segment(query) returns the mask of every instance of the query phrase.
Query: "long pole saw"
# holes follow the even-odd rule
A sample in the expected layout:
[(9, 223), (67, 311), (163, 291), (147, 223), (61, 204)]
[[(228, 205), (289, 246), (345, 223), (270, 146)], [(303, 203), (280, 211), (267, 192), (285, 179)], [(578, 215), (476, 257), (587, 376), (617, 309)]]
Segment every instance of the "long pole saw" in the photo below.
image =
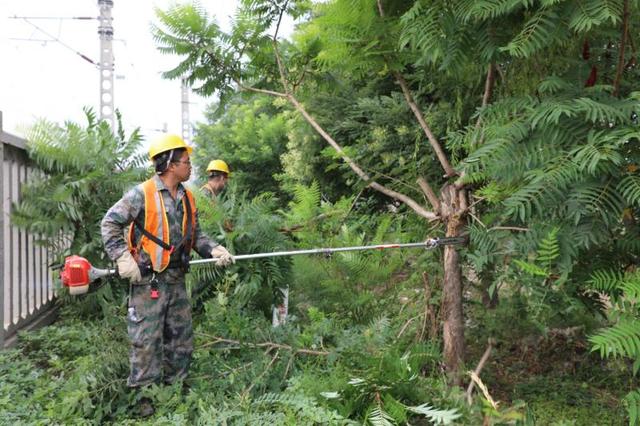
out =
[[(440, 246), (464, 244), (466, 237), (448, 237), (446, 238), (430, 238), (423, 242), (413, 243), (388, 244), (327, 248), (320, 248), (239, 255), (233, 256), (235, 261), (288, 256), (318, 254), (328, 255), (339, 252), (394, 249), (403, 248), (415, 248), (434, 249)], [(90, 284), (98, 279), (118, 275), (118, 271), (114, 269), (101, 269), (93, 267), (88, 260), (80, 256), (73, 255), (66, 258), (60, 273), (63, 286), (68, 288), (71, 295), (78, 295), (86, 293)], [(196, 259), (189, 262), (191, 266), (218, 262), (219, 258)]]

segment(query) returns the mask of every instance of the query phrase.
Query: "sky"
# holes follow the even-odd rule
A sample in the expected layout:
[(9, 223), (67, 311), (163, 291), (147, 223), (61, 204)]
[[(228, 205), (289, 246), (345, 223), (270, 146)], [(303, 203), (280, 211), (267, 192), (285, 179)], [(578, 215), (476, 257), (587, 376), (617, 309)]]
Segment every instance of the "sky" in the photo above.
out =
[[(97, 17), (99, 13), (97, 0), (0, 0), (0, 109), (3, 115), (3, 130), (22, 137), (26, 129), (39, 117), (60, 123), (69, 120), (84, 124), (83, 106), (91, 106), (97, 114), (99, 110), (99, 71), (95, 66), (82, 59), (74, 50), (88, 57), (95, 62), (99, 62), (98, 20), (47, 19), (10, 19), (15, 16), (68, 18), (84, 16)], [(179, 58), (164, 55), (157, 51), (150, 30), (150, 24), (158, 21), (154, 13), (154, 6), (165, 10), (172, 2), (168, 0), (115, 0), (112, 11), (114, 32), (113, 48), (115, 59), (114, 105), (122, 114), (126, 134), (138, 126), (148, 142), (160, 134), (165, 127), (169, 133), (181, 134), (181, 95), (180, 80), (163, 80), (159, 74), (176, 66)], [(210, 0), (201, 2), (222, 28), (227, 30), (238, 0)], [(205, 99), (190, 93), (190, 119), (192, 123), (202, 121), (205, 108), (213, 99)], [(71, 48), (66, 48), (60, 42), (50, 41), (51, 37), (29, 23), (36, 25)]]

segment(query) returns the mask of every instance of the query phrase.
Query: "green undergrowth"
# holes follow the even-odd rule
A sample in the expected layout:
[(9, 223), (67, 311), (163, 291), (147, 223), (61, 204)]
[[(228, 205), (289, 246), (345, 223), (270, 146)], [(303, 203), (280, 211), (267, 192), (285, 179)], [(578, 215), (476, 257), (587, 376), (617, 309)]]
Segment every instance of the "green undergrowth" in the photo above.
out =
[[(407, 270), (423, 271), (436, 255), (425, 253), (384, 260), (391, 270), (386, 281), (372, 272), (370, 281), (356, 283), (376, 296), (367, 300), (336, 287), (341, 265), (319, 265), (327, 259), (296, 259), (294, 280), (309, 273), (318, 279), (299, 286), (291, 293), (290, 320), (286, 325), (274, 329), (264, 314), (236, 301), (222, 279), (214, 296), (203, 301), (194, 319), (196, 353), (184, 390), (181, 383), (170, 386), (153, 386), (135, 394), (124, 384), (128, 372), (124, 304), (113, 306), (109, 319), (79, 318), (75, 310), (66, 307), (57, 323), (39, 331), (20, 335), (18, 348), (0, 352), (0, 424), (178, 424), (284, 424), (431, 424), (438, 419), (465, 425), (481, 424), (485, 415), (490, 415), (491, 424), (583, 425), (602, 424), (625, 424), (625, 411), (618, 401), (635, 383), (630, 383), (622, 361), (604, 361), (590, 353), (583, 331), (565, 332), (560, 329), (540, 333), (524, 318), (502, 333), (495, 333), (497, 345), (480, 375), (491, 397), (498, 402), (498, 410), (488, 409), (485, 398), (475, 392), (472, 406), (466, 404), (464, 390), (449, 387), (442, 369), (441, 341), (437, 335), (430, 340), (422, 322), (415, 319), (423, 309), (425, 281), (422, 274)], [(472, 368), (483, 353), (487, 336), (470, 326), (467, 365)], [(498, 309), (476, 317), (488, 323), (507, 320), (512, 313), (511, 302), (505, 299)], [(142, 396), (152, 397), (157, 411), (150, 419), (135, 417), (136, 404)], [(440, 295), (434, 278), (431, 306), (437, 310)]]
[[(56, 324), (40, 331), (21, 335), (18, 348), (0, 353), (3, 380), (0, 386), (1, 424), (192, 424), (196, 421), (206, 424), (343, 424), (375, 417), (375, 409), (382, 401), (392, 417), (404, 421), (425, 416), (408, 411), (425, 403), (439, 408), (456, 409), (456, 399), (448, 398), (444, 379), (441, 375), (425, 376), (420, 371), (427, 368), (437, 371), (439, 352), (438, 345), (395, 342), (396, 329), (388, 318), (382, 317), (365, 325), (351, 326), (314, 308), (307, 309), (304, 323), (294, 317), (286, 326), (274, 330), (263, 315), (223, 305), (216, 299), (206, 302), (202, 314), (196, 318), (196, 350), (186, 393), (179, 385), (150, 387), (139, 393), (130, 392), (125, 385), (127, 371), (124, 323), (119, 327), (93, 320), (81, 322), (63, 318)], [(136, 403), (143, 396), (151, 396), (156, 406), (156, 416), (144, 421), (134, 418)]]
[[(473, 393), (469, 404), (465, 392), (470, 376), (463, 376), (464, 387), (449, 386), (442, 353), (442, 249), (364, 251), (237, 262), (228, 268), (194, 267), (186, 283), (192, 298), (195, 347), (189, 378), (172, 386), (154, 385), (136, 392), (127, 388), (126, 283), (113, 281), (78, 299), (62, 295), (60, 321), (40, 331), (20, 334), (17, 348), (0, 352), (0, 424), (47, 425), (51, 424), (186, 425), (287, 425), (354, 424), (565, 425), (624, 424), (626, 413), (620, 401), (636, 385), (621, 360), (602, 360), (592, 353), (587, 337), (602, 324), (580, 301), (558, 289), (549, 290), (506, 274), (496, 309), (485, 309), (472, 283), (465, 282), (466, 359), (462, 371), (473, 370), (491, 337), (496, 345), (479, 376), (485, 391)], [(321, 201), (317, 185), (299, 189), (286, 212), (275, 213), (278, 201), (268, 194), (250, 200), (231, 191), (216, 204), (204, 206), (203, 229), (237, 254), (320, 247), (344, 247), (396, 242), (411, 242), (425, 238), (421, 222), (382, 213), (349, 217), (354, 200), (345, 199), (332, 204)], [(289, 288), (289, 316), (286, 324), (275, 328), (271, 324), (271, 307), (282, 302), (282, 288)], [(138, 402), (144, 397), (151, 398), (157, 411), (148, 419), (137, 418)]]
[(638, 379), (629, 376), (630, 364), (623, 360), (604, 360), (592, 350), (588, 338), (598, 327), (597, 321), (587, 315), (587, 307), (575, 304), (570, 307), (559, 305), (542, 315), (535, 310), (535, 296), (526, 298), (514, 291), (501, 291), (500, 302), (495, 309), (486, 309), (480, 305), (473, 305), (471, 311), (473, 316), (468, 333), (467, 361), (470, 368), (474, 368), (487, 348), (489, 337), (494, 343), (490, 357), (481, 372), (481, 377), (491, 396), (502, 405), (514, 405), (522, 401), (526, 402), (526, 414), (532, 425), (628, 425), (627, 413), (621, 401), (628, 392), (638, 387)]

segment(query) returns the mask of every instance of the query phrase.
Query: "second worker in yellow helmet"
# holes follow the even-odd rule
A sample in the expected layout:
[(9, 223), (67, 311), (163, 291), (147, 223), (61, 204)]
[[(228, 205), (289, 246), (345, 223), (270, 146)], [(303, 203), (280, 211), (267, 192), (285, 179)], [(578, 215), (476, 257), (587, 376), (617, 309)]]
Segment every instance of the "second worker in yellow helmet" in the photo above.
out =
[(220, 194), (226, 185), (230, 175), (229, 167), (225, 161), (218, 159), (210, 161), (207, 167), (208, 180), (206, 184), (202, 186), (201, 190), (202, 190), (204, 194), (211, 198)]

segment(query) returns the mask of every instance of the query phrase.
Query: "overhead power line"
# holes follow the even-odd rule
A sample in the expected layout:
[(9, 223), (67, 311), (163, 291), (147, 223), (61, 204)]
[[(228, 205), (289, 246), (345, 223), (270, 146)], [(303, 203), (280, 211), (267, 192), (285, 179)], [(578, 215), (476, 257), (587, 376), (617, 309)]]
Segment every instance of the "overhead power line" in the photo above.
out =
[(9, 19), (28, 19), (35, 20), (39, 19), (48, 20), (96, 20), (99, 18), (93, 17), (80, 16), (76, 17), (58, 17), (36, 16), (16, 16), (14, 15), (13, 17), (9, 17)]
[[(78, 51), (60, 39), (29, 20), (31, 18), (23, 17), (22, 18), (25, 22), (37, 29), (37, 30), (51, 38), (49, 41), (53, 41), (57, 42), (64, 47), (69, 50), (73, 52), (79, 56), (84, 60), (90, 63), (95, 67), (99, 67), (99, 65), (87, 56)], [(15, 17), (16, 19), (19, 17)]]
[[(99, 13), (99, 17), (81, 16), (64, 17), (42, 16), (15, 16), (11, 19), (21, 19), (43, 34), (51, 38), (51, 40), (41, 40), (41, 42), (47, 42), (51, 41), (59, 43), (60, 45), (74, 53), (97, 68), (100, 74), (100, 85), (99, 89), (100, 97), (99, 117), (109, 122), (112, 128), (115, 128), (114, 111), (114, 58), (112, 44), (114, 31), (113, 30), (111, 10), (114, 4), (113, 0), (98, 0)], [(63, 41), (58, 37), (50, 33), (33, 22), (31, 20), (74, 20), (91, 21), (95, 20), (99, 21), (98, 30), (100, 41), (100, 61), (96, 62), (86, 55), (75, 49)]]
[(51, 42), (55, 42), (55, 40), (49, 39), (44, 39), (26, 38), (22, 38), (10, 37), (9, 40), (18, 41), (24, 41), (37, 42), (46, 43)]

